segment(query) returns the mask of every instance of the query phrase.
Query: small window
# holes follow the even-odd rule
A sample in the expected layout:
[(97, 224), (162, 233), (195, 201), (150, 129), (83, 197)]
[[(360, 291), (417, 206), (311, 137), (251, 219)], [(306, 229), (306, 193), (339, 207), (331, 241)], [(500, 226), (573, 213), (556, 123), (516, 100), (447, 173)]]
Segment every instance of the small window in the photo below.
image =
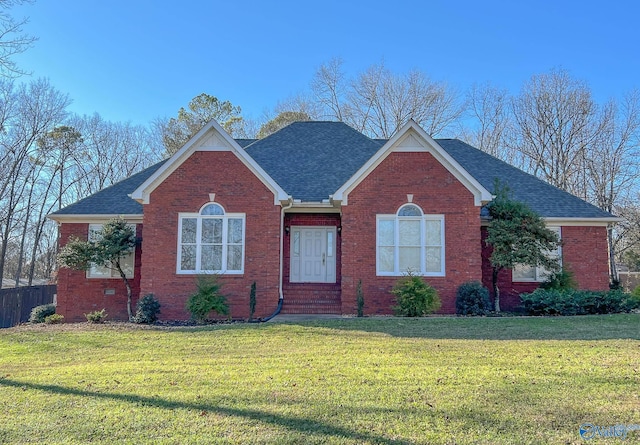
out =
[[(534, 267), (523, 265), (516, 265), (512, 271), (512, 282), (545, 282), (549, 277), (550, 273), (542, 267)], [(562, 258), (561, 247), (560, 245), (556, 250), (547, 253), (548, 258), (556, 258), (561, 262)], [(552, 231), (553, 231), (561, 238), (561, 227), (547, 227)]]
[(177, 273), (218, 273), (237, 274), (243, 272), (244, 262), (244, 248), (245, 214), (228, 214), (220, 204), (210, 203), (202, 207), (198, 214), (179, 214)]
[(401, 207), (399, 211), (398, 212), (398, 216), (422, 216), (422, 212), (419, 207), (418, 207), (414, 205), (406, 205), (402, 207)]
[[(92, 264), (86, 274), (87, 278), (116, 278), (120, 279), (121, 278), (118, 271), (104, 266), (99, 266)], [(133, 278), (134, 274), (134, 266), (135, 250), (121, 258), (120, 265), (124, 272), (127, 278)], [(98, 241), (103, 224), (89, 224), (88, 240), (92, 242)], [(135, 224), (131, 224), (130, 227), (132, 227), (135, 233)]]
[(429, 276), (444, 276), (445, 265), (444, 256), (444, 215), (424, 215), (420, 207), (413, 204), (408, 204), (401, 207), (395, 215), (377, 215), (377, 274), (382, 276), (386, 275), (395, 276), (410, 272), (420, 275)]

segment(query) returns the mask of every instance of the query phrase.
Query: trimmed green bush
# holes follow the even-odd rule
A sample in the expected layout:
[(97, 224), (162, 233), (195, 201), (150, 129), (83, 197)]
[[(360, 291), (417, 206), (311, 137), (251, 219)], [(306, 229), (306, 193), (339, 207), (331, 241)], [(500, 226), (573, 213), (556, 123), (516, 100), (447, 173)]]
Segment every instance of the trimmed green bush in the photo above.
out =
[(134, 323), (145, 324), (151, 324), (157, 321), (161, 306), (159, 302), (155, 297), (154, 294), (151, 293), (144, 296), (138, 300), (136, 307), (136, 313), (133, 319)]
[(58, 324), (63, 322), (64, 316), (60, 314), (53, 314), (48, 316), (44, 318), (44, 323), (49, 324)]
[(477, 316), (486, 315), (492, 311), (492, 305), (489, 296), (489, 291), (479, 282), (475, 281), (473, 282), (463, 283), (458, 289), (456, 295), (456, 314), (461, 315), (473, 315)]
[(440, 307), (441, 303), (437, 291), (420, 277), (409, 274), (399, 280), (391, 291), (396, 297), (396, 301), (397, 305), (393, 307), (395, 315), (410, 317), (420, 317), (434, 312)]
[(632, 296), (619, 290), (601, 291), (540, 289), (528, 294), (521, 294), (522, 307), (531, 315), (573, 315), (602, 314), (626, 312), (635, 309), (637, 304)]
[(198, 276), (196, 284), (197, 288), (196, 292), (189, 297), (186, 306), (187, 311), (191, 314), (192, 319), (201, 323), (207, 320), (208, 315), (212, 312), (222, 315), (229, 315), (229, 308), (227, 304), (225, 296), (221, 294), (222, 285), (218, 279), (218, 275), (213, 274), (211, 275), (204, 275)]
[(364, 315), (364, 295), (362, 289), (362, 280), (359, 280), (356, 290), (357, 302), (357, 316), (359, 317), (363, 317)]
[(29, 321), (31, 323), (41, 323), (45, 322), (45, 317), (55, 314), (56, 308), (55, 304), (44, 304), (46, 305), (35, 306), (31, 311)]
[(87, 314), (84, 314), (87, 319), (88, 323), (103, 323), (105, 320), (108, 314), (106, 313), (106, 309), (103, 308), (102, 310), (98, 311), (94, 311)]

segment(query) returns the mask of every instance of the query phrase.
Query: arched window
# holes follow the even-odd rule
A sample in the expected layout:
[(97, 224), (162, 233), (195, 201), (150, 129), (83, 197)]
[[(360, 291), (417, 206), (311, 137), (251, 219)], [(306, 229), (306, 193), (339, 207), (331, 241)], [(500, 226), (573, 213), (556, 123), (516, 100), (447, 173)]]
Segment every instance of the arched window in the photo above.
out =
[(444, 215), (425, 215), (420, 207), (414, 204), (405, 204), (393, 215), (377, 215), (377, 274), (395, 276), (410, 272), (418, 275), (431, 276), (444, 276), (445, 270), (444, 225)]
[(226, 212), (222, 206), (216, 203), (208, 203), (203, 206), (197, 214), (181, 213), (179, 217), (179, 224), (177, 273), (215, 273), (236, 274), (243, 273), (244, 263), (244, 248), (245, 214), (231, 214)]

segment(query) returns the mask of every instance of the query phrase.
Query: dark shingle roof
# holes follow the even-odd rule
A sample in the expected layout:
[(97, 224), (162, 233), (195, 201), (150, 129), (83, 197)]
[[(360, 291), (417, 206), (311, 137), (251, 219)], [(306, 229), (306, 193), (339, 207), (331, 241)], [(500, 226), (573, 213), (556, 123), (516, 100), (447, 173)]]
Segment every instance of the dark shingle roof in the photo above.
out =
[(613, 216), (573, 195), (555, 187), (533, 176), (457, 139), (440, 139), (436, 141), (450, 155), (484, 187), (494, 194), (495, 183), (496, 177), (502, 184), (507, 184), (512, 194), (513, 199), (526, 203), (530, 208), (543, 217), (608, 218)]
[(51, 214), (51, 216), (62, 215), (143, 215), (143, 205), (127, 196), (132, 192), (162, 166), (166, 161), (166, 159), (146, 169), (81, 200), (62, 209)]
[[(296, 199), (308, 202), (316, 202), (326, 199), (338, 189), (387, 142), (382, 139), (370, 139), (347, 125), (339, 122), (310, 122), (293, 123), (264, 139), (237, 139), (238, 143), (285, 191)], [(588, 203), (465, 143), (455, 139), (438, 139), (439, 145), (485, 188), (493, 193), (496, 178), (508, 185), (515, 199), (525, 202), (535, 211), (544, 217), (608, 218), (613, 216)], [(51, 215), (138, 215), (143, 213), (143, 206), (128, 196), (163, 165), (166, 159), (124, 180), (58, 211)]]
[(368, 160), (374, 155), (384, 142), (370, 139), (342, 122), (318, 122), (310, 121), (293, 123), (264, 139), (259, 140), (247, 147), (247, 152), (285, 191), (296, 199), (319, 202), (327, 198), (337, 190)]

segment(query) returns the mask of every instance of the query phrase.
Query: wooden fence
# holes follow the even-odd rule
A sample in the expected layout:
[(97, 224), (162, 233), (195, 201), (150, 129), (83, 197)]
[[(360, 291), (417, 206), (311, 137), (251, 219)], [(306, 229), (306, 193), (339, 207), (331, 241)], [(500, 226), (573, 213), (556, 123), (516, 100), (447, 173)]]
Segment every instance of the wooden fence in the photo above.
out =
[(31, 310), (37, 306), (54, 302), (54, 297), (57, 291), (57, 285), (45, 285), (41, 286), (36, 286), (12, 288), (0, 290), (0, 328), (4, 328), (11, 327), (29, 320)]

